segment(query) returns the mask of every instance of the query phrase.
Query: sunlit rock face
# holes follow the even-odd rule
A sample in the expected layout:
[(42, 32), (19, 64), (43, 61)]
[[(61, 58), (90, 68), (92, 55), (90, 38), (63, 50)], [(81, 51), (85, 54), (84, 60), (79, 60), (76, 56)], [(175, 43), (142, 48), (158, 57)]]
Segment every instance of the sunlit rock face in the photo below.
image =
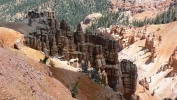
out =
[(146, 11), (153, 11), (155, 9), (160, 12), (160, 11), (164, 11), (164, 10), (168, 9), (168, 7), (176, 4), (176, 1), (174, 0), (157, 0), (159, 1), (155, 0), (111, 0), (111, 5), (110, 10), (115, 11), (131, 11), (132, 14), (140, 13)]
[(169, 59), (168, 66), (168, 68), (172, 68), (174, 70), (171, 72), (171, 76), (172, 76), (176, 75), (174, 74), (177, 73), (177, 47), (176, 47), (173, 52)]
[(130, 99), (131, 95), (136, 91), (137, 77), (138, 77), (137, 72), (137, 66), (132, 62), (128, 60), (123, 59), (120, 64), (122, 73), (122, 81), (124, 89), (124, 98), (129, 99)]
[[(122, 97), (123, 99), (123, 95), (128, 98), (135, 92), (136, 88), (136, 80), (137, 74), (136, 65), (134, 65), (131, 61), (123, 60), (123, 61), (119, 63), (118, 58), (118, 54), (117, 54), (120, 49), (120, 48), (117, 42), (114, 38), (110, 38), (104, 35), (90, 32), (86, 31), (85, 33), (83, 30), (81, 24), (79, 24), (74, 32), (70, 30), (70, 26), (65, 20), (61, 20), (59, 24), (59, 21), (58, 23), (55, 17), (53, 12), (46, 12), (38, 14), (34, 12), (30, 12), (28, 16), (28, 18), (37, 23), (41, 25), (37, 29), (36, 27), (37, 31), (30, 33), (26, 36), (26, 42), (25, 40), (26, 45), (32, 48), (37, 50), (42, 51), (48, 56), (63, 56), (63, 59), (69, 61), (70, 59), (77, 58), (78, 60), (79, 67), (82, 68), (83, 73), (87, 73), (89, 68), (93, 67), (96, 71), (97, 76), (96, 78), (94, 74), (90, 75), (100, 84), (111, 87), (113, 90), (122, 93)], [(132, 33), (133, 28), (131, 27), (127, 27), (117, 28), (116, 26), (116, 33), (112, 33), (120, 35), (120, 44), (124, 41), (126, 45), (125, 44), (123, 48), (127, 47), (129, 44), (130, 46), (129, 41), (126, 41)], [(39, 17), (41, 21), (36, 22)]]

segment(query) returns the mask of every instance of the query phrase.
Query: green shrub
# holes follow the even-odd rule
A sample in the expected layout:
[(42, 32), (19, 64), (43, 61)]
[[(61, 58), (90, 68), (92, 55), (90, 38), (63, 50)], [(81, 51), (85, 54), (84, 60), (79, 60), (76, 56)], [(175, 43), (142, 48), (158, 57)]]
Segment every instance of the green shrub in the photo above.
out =
[(49, 58), (50, 57), (45, 56), (43, 60), (41, 59), (40, 58), (40, 63), (46, 64), (46, 63)]
[[(15, 21), (15, 19), (19, 19), (15, 16), (17, 13), (27, 14), (28, 10), (34, 10), (38, 9), (40, 11), (39, 7), (40, 8), (43, 10), (48, 10), (45, 8), (51, 8), (51, 10), (55, 12), (56, 16), (59, 21), (63, 19), (64, 19), (71, 25), (71, 29), (75, 29), (78, 23), (79, 23), (88, 15), (94, 12), (100, 12), (100, 13), (107, 10), (108, 9), (110, 5), (110, 1), (106, 0), (19, 0), (21, 1), (20, 4), (15, 4), (17, 3), (16, 0), (0, 0), (0, 5), (1, 3), (2, 7), (0, 10), (0, 16), (1, 16), (0, 20), (3, 21), (7, 22), (11, 21)], [(27, 17), (24, 14), (23, 18)]]
[(160, 14), (156, 15), (156, 17), (154, 18), (146, 18), (143, 20), (133, 20), (132, 24), (135, 26), (140, 27), (150, 24), (164, 24), (169, 23), (175, 21), (177, 21), (177, 5), (173, 5), (175, 6), (170, 6), (168, 10)]
[(77, 98), (76, 97), (78, 94), (78, 86), (80, 79), (79, 77), (78, 80), (78, 81), (73, 84), (73, 88), (71, 89), (71, 93), (73, 98)]

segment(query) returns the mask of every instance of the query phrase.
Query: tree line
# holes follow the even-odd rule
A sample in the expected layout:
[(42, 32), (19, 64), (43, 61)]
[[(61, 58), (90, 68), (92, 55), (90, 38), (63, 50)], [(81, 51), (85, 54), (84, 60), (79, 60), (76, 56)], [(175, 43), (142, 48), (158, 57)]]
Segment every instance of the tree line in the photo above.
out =
[(126, 15), (122, 12), (111, 12), (107, 11), (103, 13), (101, 18), (97, 19), (97, 20), (92, 22), (91, 26), (87, 28), (87, 30), (95, 32), (99, 27), (108, 28), (112, 25), (129, 25), (129, 16), (124, 16)]
[(80, 23), (87, 15), (92, 13), (95, 12), (99, 12), (101, 13), (109, 8), (110, 4), (111, 3), (107, 0), (21, 0), (20, 4), (15, 1), (17, 0), (0, 0), (0, 4), (3, 5), (4, 5), (0, 11), (1, 12), (0, 15), (1, 16), (0, 21), (6, 21), (6, 22), (18, 20), (16, 17), (13, 17), (18, 13), (25, 13), (25, 15), (28, 11), (29, 10), (39, 9), (40, 8), (46, 10), (49, 8), (56, 13), (56, 16), (59, 21), (63, 19), (64, 19), (70, 24), (72, 29), (75, 29), (78, 23)]
[(170, 22), (177, 21), (177, 6), (170, 6), (168, 10), (160, 14), (156, 15), (156, 17), (154, 18), (146, 18), (143, 20), (134, 20), (132, 23), (133, 26), (141, 27), (146, 25), (149, 24), (165, 24)]

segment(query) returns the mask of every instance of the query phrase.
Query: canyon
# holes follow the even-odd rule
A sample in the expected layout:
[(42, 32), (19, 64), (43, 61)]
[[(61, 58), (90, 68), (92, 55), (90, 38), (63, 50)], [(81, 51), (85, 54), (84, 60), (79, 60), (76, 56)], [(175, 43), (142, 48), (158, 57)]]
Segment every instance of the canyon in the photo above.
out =
[[(58, 21), (56, 14), (56, 12), (49, 10), (40, 11), (36, 10), (31, 10), (26, 13), (25, 18), (15, 22), (0, 22), (0, 81), (0, 99), (11, 100), (19, 99), (52, 100), (132, 100), (156, 100), (177, 99), (177, 43), (176, 39), (177, 31), (177, 21), (170, 22), (165, 24), (152, 25), (148, 24), (142, 27), (131, 26), (131, 22), (128, 26), (115, 24), (108, 27), (100, 27), (94, 31), (92, 31), (86, 29), (103, 16), (100, 12), (90, 14), (82, 21), (76, 25), (75, 29), (64, 19)], [(146, 18), (154, 18), (176, 4), (176, 0), (110, 0), (111, 2), (110, 12), (121, 12), (128, 13), (132, 16), (130, 20), (143, 20)]]

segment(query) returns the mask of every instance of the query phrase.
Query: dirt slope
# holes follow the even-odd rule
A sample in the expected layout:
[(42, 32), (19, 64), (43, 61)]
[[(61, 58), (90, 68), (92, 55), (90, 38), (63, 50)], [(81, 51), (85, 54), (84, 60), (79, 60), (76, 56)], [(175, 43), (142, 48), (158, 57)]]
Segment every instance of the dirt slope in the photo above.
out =
[[(23, 53), (25, 49), (22, 48), (21, 50), (13, 49), (14, 41), (17, 41), (18, 39), (23, 40), (23, 35), (13, 30), (1, 27), (0, 30), (0, 59), (0, 99), (7, 100), (15, 100), (13, 99), (20, 100), (27, 100), (25, 99), (32, 100), (71, 100), (73, 99), (69, 90), (59, 81), (52, 77), (51, 71), (50, 71), (48, 66), (43, 64), (39, 63), (39, 59), (38, 61), (31, 59)], [(36, 52), (30, 52), (26, 51), (28, 55), (29, 54), (34, 53)]]
[(134, 18), (138, 20), (141, 20), (145, 18), (145, 17), (149, 18), (153, 18), (154, 16), (163, 12), (167, 10), (170, 6), (175, 5), (176, 5), (177, 1), (175, 0), (110, 0), (111, 2), (111, 8), (110, 6), (111, 11), (131, 11), (132, 13)]
[(2, 39), (5, 45), (6, 45), (10, 47), (14, 47), (14, 44), (18, 42), (22, 43), (20, 44), (23, 45), (24, 37), (21, 33), (18, 32), (11, 29), (6, 28), (2, 27), (0, 27), (0, 39)]
[[(51, 71), (54, 78), (58, 80), (65, 85), (65, 87), (69, 89), (69, 90), (72, 89), (72, 84), (78, 81), (78, 76), (80, 79), (80, 80), (78, 88), (79, 93), (77, 97), (80, 100), (85, 100), (83, 99), (90, 100), (107, 100), (108, 98), (112, 100), (119, 100), (119, 98), (118, 93), (113, 92), (112, 89), (106, 87), (106, 88), (94, 82), (84, 75), (76, 70), (76, 69), (72, 67), (67, 65), (65, 62), (57, 60), (58, 59), (50, 59), (55, 63), (55, 67), (57, 68), (50, 67), (50, 71)], [(40, 70), (40, 67), (39, 67), (35, 64), (39, 62), (39, 60), (44, 58), (44, 55), (39, 51), (37, 51), (33, 49), (26, 47), (24, 47), (20, 50), (11, 49), (12, 52), (19, 57), (26, 61), (29, 65), (34, 66), (36, 66), (35, 68)], [(31, 61), (29, 58), (33, 59), (35, 63), (31, 63)], [(48, 64), (49, 62), (51, 60), (48, 60)]]
[[(147, 78), (150, 86), (150, 92), (151, 94), (154, 90), (155, 91), (155, 95), (160, 99), (166, 98), (170, 98), (174, 99), (177, 95), (177, 77), (166, 77), (166, 75), (173, 69), (168, 69), (157, 74), (158, 68), (159, 70), (161, 66), (165, 66), (168, 62), (170, 56), (173, 52), (175, 48), (177, 45), (177, 38), (176, 40), (177, 32), (177, 22), (172, 22), (172, 23), (161, 25), (149, 25), (147, 28), (148, 32), (154, 32), (158, 35), (162, 35), (162, 43), (160, 47), (159, 53), (155, 59), (155, 61), (154, 63), (149, 59), (151, 54), (150, 52), (145, 53), (145, 49), (142, 48), (144, 48), (145, 40), (143, 40), (136, 42), (133, 44), (128, 48), (126, 48), (119, 53), (119, 59), (126, 58), (134, 61), (138, 68), (138, 74), (139, 80), (140, 80), (145, 77)], [(149, 100), (144, 97), (143, 96), (141, 97), (145, 99), (143, 100)], [(160, 29), (158, 32), (158, 28)], [(153, 100), (158, 100), (156, 99), (155, 99)], [(136, 57), (136, 61), (135, 59)], [(151, 77), (151, 81), (150, 79)]]
[[(119, 100), (119, 95), (116, 93), (111, 90), (113, 89), (103, 87), (89, 79), (84, 75), (79, 72), (75, 72), (77, 71), (72, 67), (67, 65), (63, 62), (56, 60), (55, 62), (55, 66), (59, 68), (50, 68), (46, 65), (39, 63), (40, 59), (44, 59), (44, 55), (41, 51), (37, 51), (33, 49), (24, 46), (19, 50), (11, 48), (10, 48), (13, 43), (12, 39), (13, 40), (17, 39), (17, 35), (21, 34), (13, 30), (5, 28), (1, 28), (0, 32), (1, 32), (2, 36), (0, 36), (0, 37), (4, 42), (4, 48), (0, 48), (0, 82), (1, 80), (0, 87), (0, 98), (11, 99), (13, 98), (18, 99), (42, 100), (69, 100), (73, 99), (69, 90), (70, 89), (71, 89), (72, 84), (77, 81), (79, 76), (81, 78), (78, 89), (79, 89), (79, 94), (76, 98), (83, 100), (83, 99), (92, 100), (105, 100), (109, 99), (114, 100)], [(51, 70), (53, 74), (53, 78), (51, 75)], [(47, 63), (48, 65), (50, 60), (48, 60)], [(11, 35), (9, 37), (9, 34), (13, 34)], [(6, 44), (8, 45), (10, 46), (6, 46)]]
[(77, 97), (80, 100), (85, 100), (83, 99), (90, 100), (121, 100), (118, 98), (118, 94), (114, 92), (113, 91), (112, 89), (108, 87), (104, 87), (94, 82), (90, 79), (84, 75), (80, 72), (77, 72), (74, 67), (69, 66), (62, 62), (55, 59), (53, 61), (55, 62), (55, 66), (60, 68), (54, 68), (50, 67), (50, 69), (53, 73), (53, 77), (54, 77), (60, 81), (67, 87), (71, 89), (72, 84), (79, 80), (77, 79), (80, 78), (80, 83), (79, 81), (78, 89), (79, 93)]
[(12, 98), (19, 99), (44, 100), (50, 100), (48, 99), (56, 100), (60, 99), (61, 100), (71, 100), (72, 98), (70, 93), (61, 82), (57, 81), (56, 79), (51, 77), (50, 74), (51, 74), (47, 66), (31, 60), (31, 63), (35, 64), (35, 66), (31, 65), (30, 64), (25, 62), (25, 61), (9, 51), (7, 48), (0, 48), (0, 74), (1, 72), (0, 79), (0, 95), (1, 93), (0, 98), (9, 99), (14, 99)]

